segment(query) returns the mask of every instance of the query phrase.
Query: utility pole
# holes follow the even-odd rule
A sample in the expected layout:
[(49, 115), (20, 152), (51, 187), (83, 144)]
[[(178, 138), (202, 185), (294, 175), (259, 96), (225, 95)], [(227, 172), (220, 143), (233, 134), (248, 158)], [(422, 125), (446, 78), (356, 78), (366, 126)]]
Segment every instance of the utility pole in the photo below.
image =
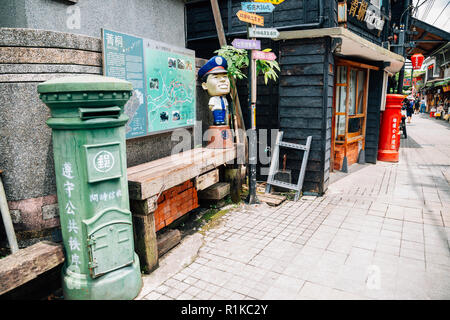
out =
[[(405, 46), (406, 34), (408, 33), (411, 7), (411, 0), (405, 0), (404, 7), (404, 11), (400, 18), (399, 24), (400, 24), (399, 30), (398, 41), (397, 53), (402, 56), (406, 59), (405, 54)], [(398, 82), (397, 87), (397, 93), (402, 94), (403, 90), (403, 86), (405, 67), (404, 64), (399, 74)], [(405, 22), (403, 25), (402, 22), (403, 14), (406, 14)]]

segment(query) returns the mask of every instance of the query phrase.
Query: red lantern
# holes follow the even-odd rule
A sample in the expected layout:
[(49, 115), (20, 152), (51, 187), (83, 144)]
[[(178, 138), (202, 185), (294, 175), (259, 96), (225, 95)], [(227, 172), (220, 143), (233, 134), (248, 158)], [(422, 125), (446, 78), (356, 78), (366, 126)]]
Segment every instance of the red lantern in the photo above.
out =
[(414, 70), (420, 69), (424, 60), (424, 56), (422, 54), (418, 53), (419, 54), (414, 54), (411, 58), (412, 65)]

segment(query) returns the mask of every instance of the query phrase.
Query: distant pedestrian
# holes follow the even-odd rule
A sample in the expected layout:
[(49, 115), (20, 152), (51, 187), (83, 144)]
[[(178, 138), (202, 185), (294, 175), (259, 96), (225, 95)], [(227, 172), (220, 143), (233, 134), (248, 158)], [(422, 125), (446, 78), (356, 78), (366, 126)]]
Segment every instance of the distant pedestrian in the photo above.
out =
[(420, 104), (420, 113), (425, 113), (426, 111), (426, 101), (425, 97), (422, 97)]
[(414, 102), (414, 114), (418, 114), (419, 112), (420, 105), (420, 101), (419, 96), (417, 96)]
[(411, 123), (411, 119), (414, 109), (414, 100), (409, 100), (406, 104), (407, 120), (408, 123)]

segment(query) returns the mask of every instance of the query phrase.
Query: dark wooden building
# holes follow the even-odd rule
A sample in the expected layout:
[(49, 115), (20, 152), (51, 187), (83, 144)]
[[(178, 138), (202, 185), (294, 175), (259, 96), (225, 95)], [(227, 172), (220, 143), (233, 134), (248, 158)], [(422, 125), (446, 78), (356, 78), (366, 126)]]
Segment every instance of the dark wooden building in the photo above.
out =
[[(403, 1), (377, 0), (285, 0), (271, 13), (264, 14), (264, 28), (275, 28), (281, 33), (277, 39), (262, 39), (262, 48), (272, 48), (277, 55), (281, 70), (279, 81), (266, 86), (262, 82), (258, 82), (257, 114), (256, 121), (258, 129), (278, 129), (284, 132), (284, 141), (304, 144), (308, 135), (313, 137), (303, 188), (304, 193), (321, 195), (326, 191), (331, 171), (336, 170), (347, 171), (348, 166), (358, 161), (375, 163), (377, 158), (380, 117), (384, 104), (388, 77), (399, 71), (404, 63), (404, 58), (388, 49), (392, 25), (391, 16), (393, 8), (401, 11)], [(210, 58), (219, 47), (210, 1), (187, 1), (186, 10), (187, 32), (187, 47), (195, 50), (198, 57)], [(227, 42), (231, 44), (234, 38), (247, 38), (247, 24), (238, 20), (236, 13), (241, 9), (241, 1), (221, 0), (219, 5)], [(295, 183), (298, 175), (300, 155), (290, 151), (287, 160), (287, 168), (292, 170)], [(240, 98), (244, 106), (247, 99), (247, 90), (241, 85)], [(244, 117), (249, 118), (244, 107)], [(261, 180), (268, 178), (260, 175)]]

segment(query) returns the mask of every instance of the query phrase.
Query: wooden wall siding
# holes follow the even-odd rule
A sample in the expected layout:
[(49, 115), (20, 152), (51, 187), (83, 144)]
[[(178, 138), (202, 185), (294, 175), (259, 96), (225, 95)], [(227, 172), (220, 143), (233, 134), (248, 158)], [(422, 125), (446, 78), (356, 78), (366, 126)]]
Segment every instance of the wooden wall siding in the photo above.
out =
[[(329, 63), (334, 64), (330, 53), (330, 40), (326, 38), (318, 39), (291, 40), (280, 43), (280, 54), (281, 72), (279, 90), (279, 116), (280, 130), (284, 131), (284, 141), (304, 144), (308, 135), (313, 137), (304, 183), (303, 191), (321, 194), (325, 191), (329, 174), (324, 173), (329, 169), (329, 153), (331, 137), (331, 106), (333, 90), (330, 84)], [(292, 152), (290, 149), (287, 158), (287, 168), (292, 170), (294, 182), (298, 179), (299, 170), (298, 170), (302, 152)], [(283, 149), (279, 154), (283, 156)]]
[(381, 33), (380, 37), (369, 32), (368, 33), (368, 29), (365, 28), (357, 25), (350, 22), (348, 22), (347, 25), (349, 30), (365, 39), (370, 41), (378, 45), (381, 45), (384, 40), (383, 37), (384, 33)]
[(371, 70), (370, 73), (369, 84), (368, 107), (367, 117), (366, 136), (365, 152), (366, 162), (372, 163), (376, 163), (377, 159), (378, 146), (380, 125), (380, 106), (382, 91), (383, 75), (384, 71), (375, 71)]
[[(265, 20), (264, 27), (274, 27), (278, 28), (283, 27), (308, 23), (313, 23), (319, 21), (319, 0), (290, 0), (277, 5), (276, 9), (271, 13), (263, 13), (257, 14), (264, 17)], [(203, 1), (186, 5), (187, 42), (204, 37), (216, 37), (216, 32), (210, 1)], [(241, 0), (219, 0), (219, 6), (226, 36), (242, 34), (246, 33), (246, 24), (242, 22), (237, 18), (236, 14), (241, 8)], [(336, 2), (332, 0), (325, 0), (326, 7), (330, 7), (329, 2)], [(328, 15), (324, 10), (324, 16)]]

